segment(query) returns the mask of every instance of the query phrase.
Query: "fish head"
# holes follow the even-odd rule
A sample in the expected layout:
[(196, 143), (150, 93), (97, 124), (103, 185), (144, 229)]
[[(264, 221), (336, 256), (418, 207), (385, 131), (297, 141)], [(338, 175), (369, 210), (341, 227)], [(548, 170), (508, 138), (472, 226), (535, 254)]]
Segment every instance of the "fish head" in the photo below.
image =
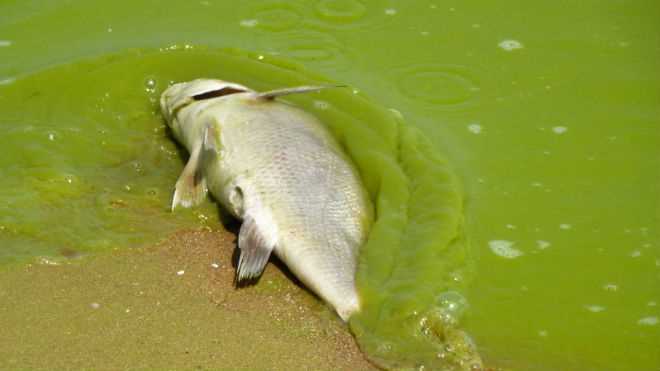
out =
[(188, 82), (176, 83), (168, 88), (162, 93), (160, 101), (161, 109), (167, 123), (175, 135), (179, 136), (184, 129), (182, 123), (178, 116), (183, 109), (194, 106), (199, 102), (204, 102), (213, 99), (217, 99), (227, 95), (248, 92), (253, 93), (255, 92), (251, 89), (239, 84), (216, 79), (197, 79)]

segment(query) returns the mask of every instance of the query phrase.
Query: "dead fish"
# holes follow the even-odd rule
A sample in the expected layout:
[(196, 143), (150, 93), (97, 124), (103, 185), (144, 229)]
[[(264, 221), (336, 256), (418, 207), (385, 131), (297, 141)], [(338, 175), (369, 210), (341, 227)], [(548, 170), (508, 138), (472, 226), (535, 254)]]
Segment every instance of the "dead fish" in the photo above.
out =
[(359, 249), (365, 242), (373, 217), (373, 208), (354, 165), (325, 126), (314, 116), (292, 105), (276, 100), (278, 96), (316, 91), (327, 87), (302, 86), (260, 93), (240, 84), (211, 79), (199, 79), (170, 86), (161, 96), (161, 109), (174, 136), (191, 154), (175, 186), (172, 208), (195, 206), (204, 200), (209, 191), (224, 208), (242, 221), (238, 239), (240, 255), (237, 271), (237, 281), (258, 277), (273, 251), (305, 285), (333, 307), (342, 319), (346, 320), (361, 307), (355, 285), (355, 276)]

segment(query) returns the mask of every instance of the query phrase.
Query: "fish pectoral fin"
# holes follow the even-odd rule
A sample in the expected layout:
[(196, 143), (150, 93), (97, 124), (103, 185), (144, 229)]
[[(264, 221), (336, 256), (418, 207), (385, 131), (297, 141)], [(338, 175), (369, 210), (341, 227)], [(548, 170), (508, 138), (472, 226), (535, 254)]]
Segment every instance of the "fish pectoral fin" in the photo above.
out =
[(178, 206), (187, 208), (199, 205), (205, 198), (208, 191), (205, 178), (203, 177), (200, 160), (201, 144), (193, 150), (189, 159), (175, 185), (175, 190), (172, 202), (172, 211)]
[(209, 125), (205, 128), (203, 136), (203, 144), (202, 142), (203, 151), (202, 156), (214, 155), (213, 156), (218, 154), (220, 150), (220, 146), (218, 131), (214, 126)]
[(319, 86), (302, 86), (286, 88), (279, 89), (263, 92), (258, 94), (257, 97), (263, 99), (267, 99), (271, 100), (277, 97), (286, 95), (295, 94), (305, 93), (318, 91), (326, 89), (335, 88), (346, 87), (346, 85), (321, 85)]
[(246, 214), (238, 236), (238, 245), (240, 250), (240, 254), (237, 271), (237, 281), (239, 282), (245, 279), (249, 279), (257, 277), (261, 274), (265, 266), (274, 247), (274, 243), (267, 238), (254, 219), (248, 214)]

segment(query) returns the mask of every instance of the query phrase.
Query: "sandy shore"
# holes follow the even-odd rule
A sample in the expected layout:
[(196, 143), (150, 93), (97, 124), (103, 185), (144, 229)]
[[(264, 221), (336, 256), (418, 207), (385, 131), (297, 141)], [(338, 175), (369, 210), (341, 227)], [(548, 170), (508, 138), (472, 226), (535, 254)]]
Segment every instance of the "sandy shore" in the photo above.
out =
[(271, 261), (258, 284), (237, 289), (233, 283), (235, 269), (232, 265), (235, 235), (225, 231), (183, 231), (152, 247), (137, 249), (124, 249), (105, 254), (77, 259), (59, 265), (35, 264), (2, 268), (0, 274), (0, 369), (63, 370), (126, 370), (130, 369), (205, 370), (227, 369), (278, 370), (374, 370), (361, 354), (346, 326), (320, 301), (298, 285)]

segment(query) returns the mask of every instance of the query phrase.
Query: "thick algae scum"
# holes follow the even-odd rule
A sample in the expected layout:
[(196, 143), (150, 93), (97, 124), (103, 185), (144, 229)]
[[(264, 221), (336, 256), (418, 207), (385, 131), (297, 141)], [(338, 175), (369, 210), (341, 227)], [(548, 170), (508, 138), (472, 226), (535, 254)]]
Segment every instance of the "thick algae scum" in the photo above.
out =
[[(170, 48), (158, 51), (133, 51), (47, 70), (21, 79), (0, 89), (0, 104), (5, 112), (0, 127), (10, 156), (2, 158), (6, 181), (0, 191), (8, 202), (0, 212), (2, 255), (8, 257), (41, 255), (47, 259), (117, 247), (132, 246), (154, 240), (177, 227), (202, 223), (220, 223), (210, 202), (198, 213), (171, 214), (167, 210), (172, 185), (181, 167), (181, 155), (168, 136), (157, 108), (157, 96), (170, 83), (205, 76), (235, 81), (260, 89), (326, 82), (321, 78), (285, 61), (233, 51)], [(328, 125), (357, 165), (377, 210), (377, 217), (368, 241), (361, 252), (358, 282), (364, 310), (349, 322), (357, 340), (369, 358), (386, 367), (403, 368), (426, 366), (437, 368), (466, 368), (480, 363), (468, 336), (459, 330), (459, 319), (467, 304), (459, 292), (468, 275), (470, 266), (462, 230), (462, 199), (459, 185), (446, 162), (415, 130), (405, 125), (399, 112), (381, 108), (354, 90), (347, 88), (294, 97), (290, 99), (320, 117)]]

